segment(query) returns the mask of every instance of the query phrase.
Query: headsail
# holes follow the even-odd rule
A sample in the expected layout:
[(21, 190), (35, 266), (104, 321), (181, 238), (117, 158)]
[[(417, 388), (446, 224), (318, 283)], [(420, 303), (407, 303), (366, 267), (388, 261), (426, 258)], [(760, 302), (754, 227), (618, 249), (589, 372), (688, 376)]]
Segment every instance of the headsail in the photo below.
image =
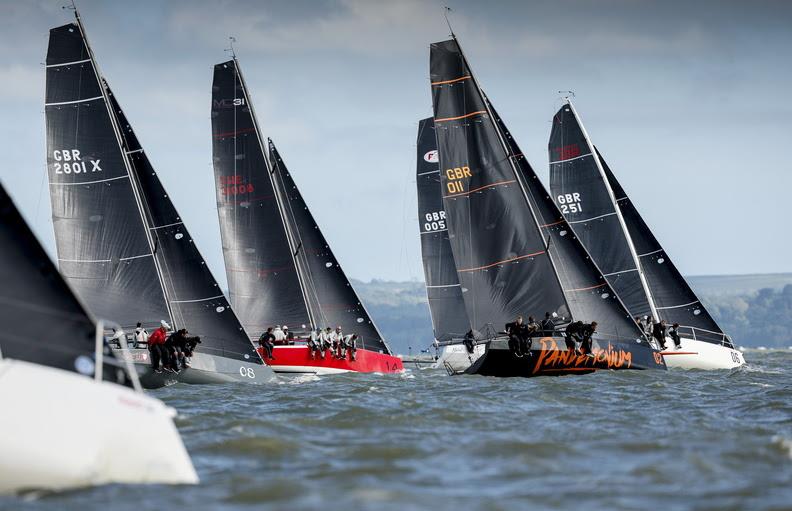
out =
[(150, 327), (169, 317), (154, 261), (132, 185), (95, 64), (78, 22), (51, 29), (46, 64), (46, 92), (47, 166), (58, 262), (62, 274), (92, 312), (99, 317), (112, 318), (125, 327), (133, 327), (139, 321)]
[[(0, 255), (0, 320), (5, 327), (0, 332), (0, 353), (3, 358), (16, 359), (88, 375), (93, 375), (96, 325), (57, 270), (21, 216), (2, 185), (0, 185)], [(102, 375), (105, 380), (129, 384), (126, 374), (114, 361), (113, 355), (108, 350), (105, 354), (106, 360)]]
[(273, 176), (288, 226), (295, 244), (294, 250), (309, 305), (314, 311), (312, 315), (320, 326), (341, 326), (344, 332), (358, 334), (363, 348), (374, 351), (390, 352), (381, 335), (343, 271), (299, 191), (274, 144), (269, 140), (270, 163), (273, 170)]
[[(603, 231), (600, 237), (585, 238), (585, 244), (598, 262), (603, 258), (607, 258), (610, 250), (633, 251), (647, 285), (634, 288), (643, 292), (643, 301), (650, 303), (656, 312), (656, 318), (682, 325), (681, 333), (702, 341), (731, 344), (729, 340), (689, 286), (646, 224), (595, 146), (585, 137), (582, 145), (591, 155), (586, 158), (602, 168), (601, 178), (594, 179), (575, 168), (553, 164), (553, 148), (561, 147), (554, 140), (551, 133), (551, 186), (556, 199), (578, 193), (578, 203), (589, 204), (589, 197), (594, 204), (601, 203), (612, 208), (616, 203), (625, 225), (614, 237)], [(563, 130), (586, 133), (572, 105), (564, 105), (554, 119), (553, 133)], [(644, 307), (640, 304), (634, 308), (627, 306), (634, 315), (646, 315)], [(569, 212), (565, 215), (571, 221), (573, 214)], [(574, 225), (575, 230), (583, 237), (583, 233)], [(619, 244), (621, 248), (609, 248)]]
[(260, 137), (248, 93), (235, 59), (215, 65), (212, 93), (212, 109), (213, 157), (218, 211), (231, 301), (248, 332), (255, 335), (274, 325), (286, 324), (295, 329), (312, 324), (301, 289), (296, 266), (288, 241), (284, 224), (280, 219), (279, 207), (270, 176), (270, 169), (263, 142)]
[(174, 327), (187, 328), (191, 334), (202, 337), (201, 352), (260, 364), (260, 358), (236, 315), (200, 253), (168, 195), (111, 90), (107, 86), (107, 94), (121, 134), (124, 149), (128, 155), (134, 183), (139, 192), (145, 219), (153, 244)]
[(608, 281), (634, 316), (654, 316), (645, 288), (640, 267), (624, 227), (623, 219), (612, 198), (612, 193), (606, 184), (595, 154), (571, 104), (567, 103), (555, 114), (549, 144), (550, 170), (550, 186), (558, 207), (572, 226), (576, 234), (600, 267)]
[[(456, 39), (432, 45), (432, 80), (438, 143), (440, 152), (446, 206), (450, 228), (457, 240), (451, 242), (458, 268), (470, 268), (457, 255), (469, 258), (471, 254), (486, 254), (494, 249), (504, 251), (488, 265), (481, 257), (470, 273), (479, 273), (478, 282), (460, 270), (460, 280), (465, 288), (468, 278), (473, 284), (490, 283), (489, 291), (480, 288), (478, 297), (472, 291), (464, 294), (469, 311), (486, 312), (503, 319), (505, 309), (486, 311), (472, 301), (486, 302), (518, 297), (514, 304), (520, 307), (506, 316), (507, 320), (517, 313), (557, 312), (561, 315), (600, 323), (599, 336), (610, 339), (640, 340), (642, 333), (565, 221), (489, 101), (478, 87)], [(527, 256), (521, 255), (528, 250), (535, 251)]]
[(461, 286), (468, 290), (463, 296), (472, 326), (480, 331), (488, 324), (498, 330), (518, 314), (537, 313), (548, 310), (567, 316), (566, 301), (549, 257), (544, 239), (526, 201), (516, 174), (487, 106), (456, 40), (452, 39), (431, 45), (430, 56), (435, 128), (439, 151), (445, 210), (449, 223), (449, 235)]
[(463, 337), (471, 328), (465, 307), (462, 290), (449, 240), (449, 234), (442, 197), (443, 197), (436, 137), (433, 118), (420, 120), (417, 141), (417, 182), (419, 225), (423, 264), (428, 301), (432, 319), (435, 339), (440, 341)]

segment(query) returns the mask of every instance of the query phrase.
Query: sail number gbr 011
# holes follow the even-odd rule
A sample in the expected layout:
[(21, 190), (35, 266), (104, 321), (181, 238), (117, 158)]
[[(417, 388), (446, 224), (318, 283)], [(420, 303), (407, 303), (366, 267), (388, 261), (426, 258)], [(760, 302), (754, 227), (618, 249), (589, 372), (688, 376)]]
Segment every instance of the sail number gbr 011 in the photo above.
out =
[(457, 167), (445, 170), (445, 175), (448, 180), (447, 187), (449, 194), (456, 194), (465, 192), (465, 188), (463, 182), (464, 178), (472, 178), (471, 172), (468, 166), (463, 166), (461, 167)]
[(76, 149), (61, 149), (53, 151), (53, 169), (55, 173), (59, 175), (66, 174), (79, 174), (97, 172), (101, 172), (100, 159), (88, 159), (87, 161), (82, 159), (80, 150)]

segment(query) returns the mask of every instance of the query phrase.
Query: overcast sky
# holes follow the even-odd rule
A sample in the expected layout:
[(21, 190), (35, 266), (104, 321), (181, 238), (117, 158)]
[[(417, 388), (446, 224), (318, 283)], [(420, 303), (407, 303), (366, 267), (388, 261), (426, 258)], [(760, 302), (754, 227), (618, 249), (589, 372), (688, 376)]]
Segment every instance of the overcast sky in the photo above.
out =
[[(792, 238), (789, 226), (792, 162), (786, 152), (792, 144), (792, 1), (658, 1), (620, 0), (522, 2), (363, 0), (257, 2), (196, 0), (115, 2), (80, 0), (78, 5), (99, 64), (203, 254), (219, 281), (225, 283), (211, 164), (210, 112), (212, 65), (227, 58), (228, 36), (232, 34), (264, 135), (272, 137), (347, 274), (358, 279), (422, 279), (415, 193), (415, 141), (418, 119), (431, 115), (427, 46), (449, 35), (442, 14), (443, 2), (453, 7), (452, 24), (479, 79), (539, 175), (547, 182), (547, 146), (551, 117), (560, 104), (558, 90), (575, 90), (577, 108), (593, 140), (671, 256), (684, 274), (724, 274), (792, 271)], [(45, 164), (44, 62), (49, 28), (73, 21), (62, 0), (2, 2), (0, 81), (2, 160), (0, 179), (51, 253), (54, 247)]]

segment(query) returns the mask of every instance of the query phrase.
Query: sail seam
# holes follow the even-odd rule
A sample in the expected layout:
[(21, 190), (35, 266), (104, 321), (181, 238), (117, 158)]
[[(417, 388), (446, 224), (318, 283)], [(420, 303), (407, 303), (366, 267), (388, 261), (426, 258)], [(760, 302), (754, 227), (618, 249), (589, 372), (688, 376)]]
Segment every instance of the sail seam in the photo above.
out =
[[(64, 262), (87, 263), (97, 263), (112, 262), (112, 259), (90, 260), (82, 260), (68, 259), (58, 258), (58, 261)], [(149, 257), (153, 254), (149, 253), (148, 254), (119, 258), (118, 261), (123, 261), (141, 258)]]
[(696, 304), (701, 302), (697, 300), (692, 302), (684, 304), (672, 306), (660, 307), (656, 307), (656, 309), (661, 310), (671, 309), (684, 307)]
[(57, 64), (49, 64), (44, 67), (48, 68), (59, 67), (64, 66), (83, 63), (88, 62), (90, 62), (91, 58), (86, 58), (86, 59), (75, 61), (66, 62)]
[(461, 116), (436, 119), (435, 118), (435, 123), (443, 122), (448, 121), (458, 120), (470, 117), (481, 114), (487, 114), (486, 110), (483, 111), (478, 111), (469, 113)]
[(663, 251), (662, 247), (661, 249), (660, 249), (650, 252), (642, 254), (639, 254), (638, 257), (642, 257), (654, 254)]
[[(466, 75), (458, 78), (442, 81), (435, 82), (431, 82), (431, 85), (435, 86), (436, 85), (440, 85), (462, 81), (470, 79), (471, 77), (470, 75)], [(435, 122), (437, 122), (436, 119)]]
[(449, 230), (447, 229), (439, 229), (441, 230), (425, 231), (420, 233), (421, 235), (438, 233), (442, 232), (446, 232)]
[(60, 183), (52, 182), (51, 181), (50, 186), (74, 186), (92, 184), (100, 183), (105, 182), (122, 179), (125, 179), (129, 177), (128, 175), (124, 175), (116, 177), (100, 180), (81, 182), (66, 183), (64, 182)]
[(553, 164), (555, 164), (563, 163), (579, 159), (584, 158), (588, 156), (592, 156), (594, 154), (592, 153), (589, 153), (575, 157), (563, 160), (561, 160), (550, 162), (551, 166)]
[(636, 267), (632, 269), (618, 271), (602, 275), (605, 277), (624, 273), (633, 272), (637, 271)]
[(131, 154), (141, 152), (143, 152), (143, 148), (140, 148), (138, 149), (126, 151), (126, 154)]
[(154, 227), (150, 227), (149, 230), (155, 230), (169, 227), (182, 224), (184, 223), (180, 221), (178, 222), (172, 223)]
[(540, 255), (545, 253), (545, 250), (512, 258), (500, 261), (495, 262), (488, 265), (473, 268), (465, 269), (459, 269), (458, 272), (470, 272), (489, 268), (503, 264), (523, 259)]
[(444, 288), (455, 287), (459, 287), (462, 285), (460, 284), (451, 284), (447, 285), (427, 285), (426, 287), (427, 289), (432, 288)]
[(582, 220), (573, 221), (569, 221), (570, 224), (574, 224), (586, 222), (598, 219), (608, 217), (617, 214), (614, 212), (606, 214), (597, 216)]
[(566, 291), (571, 292), (583, 291), (590, 290), (606, 286), (607, 284), (608, 283), (604, 283), (602, 284), (588, 287), (571, 289), (566, 290)]
[(99, 99), (103, 99), (103, 96), (100, 95), (95, 97), (77, 100), (72, 101), (60, 102), (45, 103), (45, 106), (52, 106), (65, 105), (85, 102), (92, 101)]
[(219, 295), (215, 296), (206, 298), (190, 300), (171, 300), (170, 303), (193, 303), (198, 302), (207, 301), (224, 297), (224, 295)]
[(565, 222), (563, 219), (556, 222), (551, 223), (547, 224), (540, 225), (541, 228), (544, 228), (553, 226), (561, 224)]
[(431, 174), (438, 173), (441, 171), (438, 169), (436, 170), (425, 172), (416, 174), (419, 176)]
[(514, 183), (517, 181), (515, 180), (508, 180), (506, 181), (502, 181), (482, 186), (478, 188), (473, 189), (466, 192), (444, 196), (443, 198), (451, 198), (468, 195), (470, 194), (487, 188)]

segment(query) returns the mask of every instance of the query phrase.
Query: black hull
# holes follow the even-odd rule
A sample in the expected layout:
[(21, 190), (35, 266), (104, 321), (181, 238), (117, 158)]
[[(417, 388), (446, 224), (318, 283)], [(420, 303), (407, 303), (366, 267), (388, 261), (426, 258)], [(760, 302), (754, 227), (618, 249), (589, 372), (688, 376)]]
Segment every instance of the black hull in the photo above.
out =
[(546, 337), (534, 339), (530, 356), (517, 357), (509, 350), (507, 339), (496, 339), (489, 342), (483, 355), (479, 358), (466, 370), (464, 374), (475, 374), (487, 376), (509, 377), (557, 376), (571, 374), (585, 374), (600, 370), (623, 370), (666, 369), (663, 357), (655, 350), (647, 346), (643, 346), (628, 342), (594, 342), (593, 356), (580, 355), (567, 350), (563, 339)]

